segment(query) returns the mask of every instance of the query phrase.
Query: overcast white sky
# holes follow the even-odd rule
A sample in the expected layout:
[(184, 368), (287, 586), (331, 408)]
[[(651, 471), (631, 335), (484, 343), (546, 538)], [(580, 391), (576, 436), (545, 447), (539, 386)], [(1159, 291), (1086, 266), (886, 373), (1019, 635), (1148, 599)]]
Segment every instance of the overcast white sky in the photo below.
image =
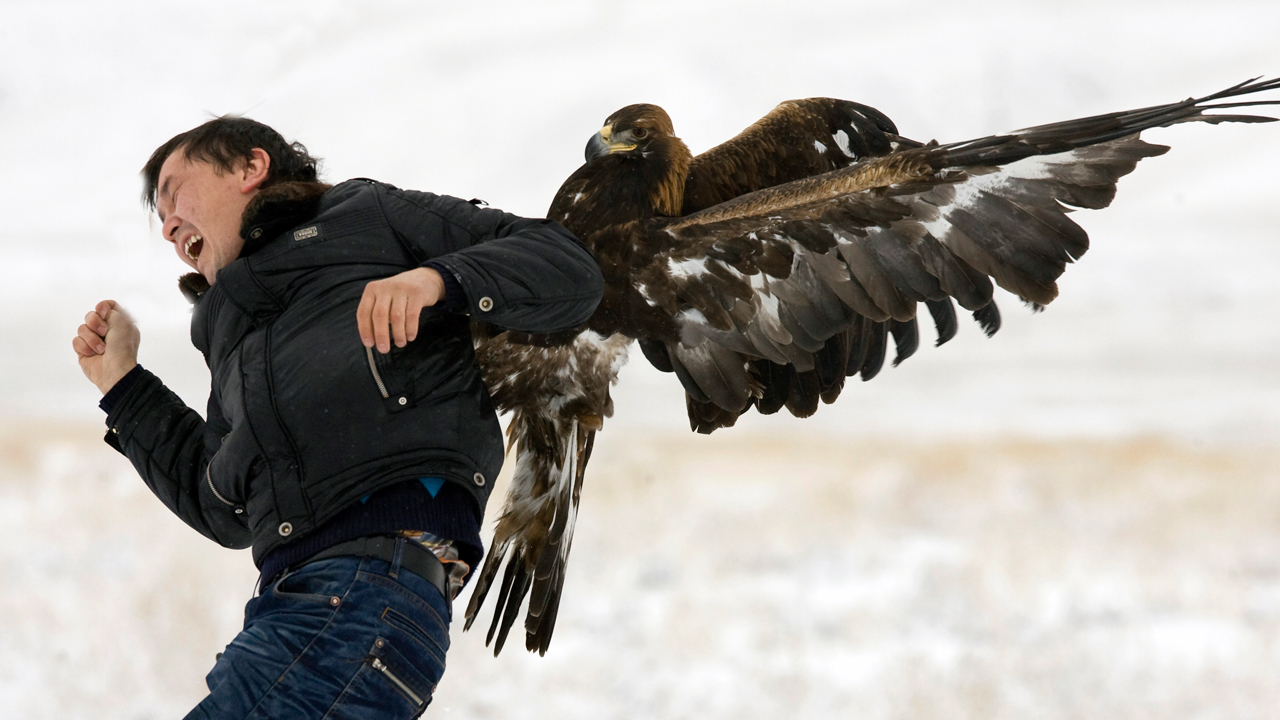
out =
[[(1280, 413), (1280, 125), (1181, 126), (1145, 136), (1174, 148), (1124, 180), (1113, 208), (1078, 215), (1094, 245), (1061, 280), (1062, 297), (1037, 317), (1005, 295), (1005, 329), (988, 341), (969, 323), (946, 348), (923, 347), (907, 364), (851, 389), (814, 419), (752, 418), (710, 440), (634, 432), (686, 429), (680, 386), (635, 355), (615, 395), (618, 412), (599, 439), (555, 645), (545, 659), (510, 649), (494, 662), (475, 633), (455, 636), (449, 671), (430, 716), (482, 717), (836, 717), (856, 706), (868, 717), (1266, 717), (1274, 708), (1279, 596), (1274, 449), (1237, 453), (1236, 444), (1277, 446)], [(86, 311), (105, 296), (125, 302), (143, 326), (142, 360), (199, 409), (208, 393), (204, 364), (187, 339), (188, 311), (174, 284), (183, 267), (138, 204), (138, 169), (157, 144), (219, 113), (244, 113), (271, 124), (323, 157), (329, 180), (366, 176), (540, 216), (605, 116), (627, 103), (660, 103), (695, 153), (730, 137), (786, 98), (834, 95), (879, 107), (910, 137), (947, 141), (1208, 93), (1254, 76), (1280, 74), (1280, 3), (1269, 1), (895, 2), (718, 0), (714, 2), (224, 0), (220, 2), (0, 0), (0, 505), (0, 714), (4, 717), (176, 718), (196, 701), (214, 653), (236, 633), (255, 576), (247, 555), (214, 547), (172, 518), (90, 428), (46, 421), (101, 422), (97, 392), (77, 370), (69, 341)], [(969, 435), (1162, 439), (1125, 443), (955, 443)], [(764, 441), (761, 430), (827, 433), (815, 440)]]
[[(85, 311), (105, 296), (124, 301), (143, 325), (142, 360), (199, 408), (208, 389), (201, 361), (186, 341), (187, 311), (173, 284), (182, 268), (138, 204), (138, 169), (155, 145), (217, 113), (246, 113), (305, 143), (323, 159), (330, 180), (366, 175), (407, 187), (471, 197), (523, 214), (542, 215), (558, 185), (580, 162), (584, 142), (612, 110), (635, 101), (661, 103), (695, 153), (726, 139), (786, 98), (820, 95), (850, 98), (881, 108), (911, 137), (955, 140), (1093, 113), (1148, 105), (1212, 91), (1255, 75), (1280, 74), (1280, 4), (1272, 2), (1003, 3), (905, 2), (488, 2), (85, 2), (8, 0), (0, 5), (0, 325), (0, 416), (97, 420), (96, 391), (79, 375), (68, 342)], [(1004, 331), (988, 342), (969, 324), (948, 348), (924, 347), (909, 363), (849, 392), (809, 423), (838, 432), (941, 435), (1014, 432), (1046, 435), (1163, 433), (1203, 440), (1273, 441), (1280, 426), (1280, 189), (1272, 169), (1280, 158), (1280, 126), (1184, 126), (1147, 135), (1175, 147), (1125, 179), (1112, 209), (1081, 215), (1094, 249), (1063, 278), (1061, 299), (1037, 318), (1006, 297)], [(651, 370), (637, 354), (617, 393), (617, 426), (684, 428), (683, 397), (674, 379)], [(751, 427), (798, 429), (794, 420), (748, 421)]]

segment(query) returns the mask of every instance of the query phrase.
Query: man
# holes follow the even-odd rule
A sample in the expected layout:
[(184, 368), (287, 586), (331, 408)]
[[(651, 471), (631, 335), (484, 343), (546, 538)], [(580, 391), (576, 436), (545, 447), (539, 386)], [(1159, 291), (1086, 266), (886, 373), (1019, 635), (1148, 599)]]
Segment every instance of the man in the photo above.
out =
[(482, 555), (478, 524), (503, 456), (501, 431), (472, 353), (470, 320), (537, 334), (585, 323), (600, 299), (604, 281), (589, 251), (565, 229), (550, 221), (524, 219), (449, 197), (406, 191), (364, 179), (325, 186), (305, 148), (252, 119), (223, 117), (177, 136), (157, 149), (144, 168), (145, 201), (161, 218), (163, 235), (194, 273), (183, 278), (183, 290), (195, 303), (191, 337), (209, 365), (213, 383), (204, 420), (137, 363), (139, 331), (119, 304), (105, 300), (87, 315), (72, 344), (87, 377), (104, 393), (108, 443), (127, 456), (160, 500), (192, 527), (226, 547), (251, 547), (262, 576), (258, 594), (247, 604), (244, 628), (220, 656), (206, 680), (211, 691), (188, 718), (415, 717), (425, 708), (444, 668), (451, 599)]

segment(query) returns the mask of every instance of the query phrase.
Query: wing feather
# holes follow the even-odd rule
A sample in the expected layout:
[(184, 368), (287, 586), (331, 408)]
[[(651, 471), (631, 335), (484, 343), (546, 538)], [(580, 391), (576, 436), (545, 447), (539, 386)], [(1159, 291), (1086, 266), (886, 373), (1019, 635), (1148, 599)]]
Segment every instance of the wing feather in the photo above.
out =
[(869, 354), (871, 338), (871, 325), (876, 324), (864, 317), (858, 316), (848, 331), (850, 338), (850, 348), (846, 365), (846, 376), (853, 376), (859, 374)]
[(821, 387), (816, 372), (812, 371), (797, 372), (791, 387), (791, 391), (784, 405), (792, 415), (798, 418), (810, 417), (817, 411), (821, 397)]
[(919, 145), (899, 137), (892, 121), (874, 108), (848, 101), (829, 98), (810, 98), (784, 102), (734, 138), (692, 159), (686, 178), (682, 216), (750, 192), (846, 167), (857, 160), (886, 154), (900, 147)]
[(756, 362), (755, 366), (763, 387), (761, 396), (756, 403), (757, 411), (766, 415), (775, 413), (784, 407), (790, 392), (791, 385), (796, 375), (794, 366), (765, 360)]
[(934, 322), (937, 335), (935, 346), (940, 346), (953, 338), (958, 330), (958, 326), (954, 306), (950, 298), (938, 300), (931, 300), (926, 303)]
[[(674, 242), (638, 272), (637, 293), (653, 306), (673, 309), (682, 335), (666, 347), (694, 403), (713, 403), (732, 415), (763, 398), (758, 360), (796, 367), (783, 389), (771, 392), (766, 410), (781, 403), (797, 414), (812, 414), (819, 399), (835, 399), (844, 383), (829, 372), (842, 357), (846, 373), (872, 379), (884, 367), (889, 334), (894, 335), (896, 365), (914, 353), (920, 340), (916, 316), (920, 302), (929, 303), (941, 343), (955, 334), (953, 300), (972, 311), (988, 333), (999, 323), (991, 298), (992, 281), (1034, 305), (1045, 305), (1057, 295), (1056, 278), (1088, 248), (1086, 233), (1067, 217), (1071, 205), (1086, 206), (1113, 196), (1115, 179), (1131, 171), (1139, 160), (1166, 151), (1133, 135), (1098, 146), (1071, 148), (1051, 156), (1020, 157), (1006, 166), (948, 167), (945, 147), (912, 149), (914, 160), (869, 160), (829, 174), (830, 188), (816, 177), (748, 195), (706, 211), (657, 225)], [(899, 182), (860, 188), (852, 179), (885, 176), (897, 171)], [(855, 325), (857, 318), (865, 319), (855, 334), (832, 340)]]
[(872, 379), (881, 371), (886, 356), (887, 346), (887, 323), (869, 323), (866, 330), (867, 340), (867, 346), (865, 358), (859, 370), (859, 374), (864, 382)]
[(719, 343), (707, 341), (694, 345), (679, 343), (667, 346), (672, 355), (673, 365), (684, 370), (703, 392), (707, 399), (720, 407), (733, 412), (739, 412), (745, 408), (751, 394), (745, 363), (740, 355)]
[(919, 330), (917, 320), (913, 318), (905, 322), (895, 321), (888, 324), (895, 343), (895, 356), (891, 364), (895, 367), (913, 355), (919, 346)]

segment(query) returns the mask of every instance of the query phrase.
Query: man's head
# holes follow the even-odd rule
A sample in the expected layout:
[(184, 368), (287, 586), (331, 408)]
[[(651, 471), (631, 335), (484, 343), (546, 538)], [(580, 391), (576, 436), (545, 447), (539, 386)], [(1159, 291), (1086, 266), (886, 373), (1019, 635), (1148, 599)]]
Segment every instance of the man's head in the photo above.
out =
[(144, 185), (143, 202), (160, 215), (163, 237), (173, 244), (180, 259), (203, 275), (211, 285), (217, 272), (238, 257), (244, 244), (239, 232), (244, 209), (257, 192), (281, 181), (317, 181), (317, 162), (300, 143), (288, 143), (272, 128), (247, 118), (221, 117), (172, 138), (156, 150), (143, 168)]

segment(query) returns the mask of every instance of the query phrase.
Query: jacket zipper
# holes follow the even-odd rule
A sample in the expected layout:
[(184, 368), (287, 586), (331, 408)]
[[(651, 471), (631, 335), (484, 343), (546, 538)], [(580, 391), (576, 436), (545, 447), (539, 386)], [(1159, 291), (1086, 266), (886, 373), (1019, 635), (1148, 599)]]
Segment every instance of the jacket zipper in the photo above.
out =
[(375, 360), (373, 354), (373, 348), (366, 347), (366, 351), (369, 367), (380, 391), (382, 398), (389, 399), (389, 394), (383, 381), (377, 369)]
[(415, 706), (420, 707), (424, 704), (420, 696), (419, 696), (394, 674), (390, 670), (380, 659), (376, 657), (372, 659), (371, 666), (383, 674), (415, 703)]
[(236, 504), (223, 497), (216, 489), (212, 482), (210, 470), (213, 459), (215, 459), (218, 453), (215, 454), (206, 467), (206, 479), (207, 483), (215, 497), (226, 505), (234, 507)]

